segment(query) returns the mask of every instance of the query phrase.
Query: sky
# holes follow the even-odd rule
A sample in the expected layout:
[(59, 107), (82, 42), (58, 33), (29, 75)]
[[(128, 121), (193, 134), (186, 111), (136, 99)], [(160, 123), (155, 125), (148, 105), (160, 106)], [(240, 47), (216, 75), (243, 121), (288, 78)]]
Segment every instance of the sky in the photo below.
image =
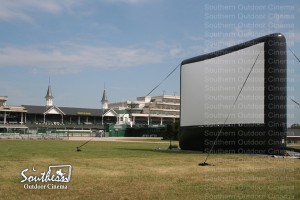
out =
[[(0, 0), (0, 96), (8, 96), (8, 105), (45, 105), (45, 97), (50, 78), (55, 105), (62, 106), (96, 108), (101, 107), (101, 98), (105, 86), (109, 102), (115, 102), (125, 100), (134, 100), (139, 96), (145, 96), (185, 59), (200, 55), (224, 48), (271, 33), (280, 32), (286, 36), (288, 46), (300, 57), (300, 2), (296, 0), (292, 1), (261, 0), (247, 1), (234, 0), (230, 1), (171, 0), (22, 0)], [(300, 102), (300, 63), (288, 51), (288, 96)], [(151, 94), (152, 96), (165, 94), (174, 95), (180, 95), (180, 70), (178, 69)], [(300, 107), (288, 101), (288, 123), (300, 123)]]

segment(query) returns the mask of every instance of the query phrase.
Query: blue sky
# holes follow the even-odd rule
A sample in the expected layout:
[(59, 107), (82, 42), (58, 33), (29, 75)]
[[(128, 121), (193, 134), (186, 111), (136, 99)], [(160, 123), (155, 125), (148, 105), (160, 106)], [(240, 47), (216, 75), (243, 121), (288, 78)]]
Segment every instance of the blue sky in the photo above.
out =
[[(9, 96), (8, 104), (13, 105), (28, 104), (45, 105), (44, 99), (50, 75), (55, 105), (96, 108), (101, 106), (100, 101), (105, 83), (109, 101), (114, 102), (124, 100), (133, 100), (138, 96), (144, 96), (184, 59), (199, 55), (230, 46), (274, 32), (281, 32), (285, 34), (289, 46), (300, 57), (300, 5), (299, 1), (234, 1), (165, 0), (16, 0), (1, 0), (0, 7), (0, 95)], [(300, 102), (300, 90), (299, 86), (300, 70), (300, 65), (288, 51), (289, 87), (288, 95)], [(179, 69), (174, 74), (150, 95), (171, 94), (179, 95), (180, 81)], [(300, 122), (300, 108), (290, 104), (289, 111), (289, 122)]]

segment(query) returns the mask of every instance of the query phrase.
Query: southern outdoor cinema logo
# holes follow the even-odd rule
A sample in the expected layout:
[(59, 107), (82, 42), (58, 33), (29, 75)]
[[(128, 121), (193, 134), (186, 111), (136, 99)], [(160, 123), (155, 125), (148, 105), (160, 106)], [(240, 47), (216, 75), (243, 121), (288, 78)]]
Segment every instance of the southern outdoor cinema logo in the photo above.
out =
[(24, 189), (66, 189), (68, 188), (66, 184), (64, 184), (70, 182), (71, 178), (71, 174), (72, 166), (70, 165), (57, 165), (55, 166), (50, 166), (48, 167), (48, 171), (44, 171), (39, 173), (34, 167), (30, 170), (27, 168), (23, 170), (20, 174), (22, 177), (21, 183), (24, 183)]

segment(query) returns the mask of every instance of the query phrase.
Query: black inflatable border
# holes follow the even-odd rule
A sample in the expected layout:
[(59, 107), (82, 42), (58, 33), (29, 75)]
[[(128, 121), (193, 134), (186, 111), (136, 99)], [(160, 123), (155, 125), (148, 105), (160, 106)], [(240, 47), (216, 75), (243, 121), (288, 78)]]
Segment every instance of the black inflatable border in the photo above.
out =
[[(282, 33), (274, 33), (245, 42), (231, 47), (203, 55), (184, 60), (181, 64), (181, 71), (183, 65), (206, 60), (246, 48), (260, 43), (264, 43), (264, 53), (265, 61), (264, 78), (265, 94), (264, 103), (264, 124), (231, 124), (225, 126), (212, 152), (215, 153), (243, 153), (266, 154), (271, 154), (282, 155), (286, 146), (287, 112), (286, 108), (287, 94), (287, 87), (286, 43), (286, 39)], [(196, 150), (206, 152), (210, 149), (222, 125), (196, 126), (180, 126), (179, 144), (182, 150)], [(181, 84), (181, 76), (180, 81)]]

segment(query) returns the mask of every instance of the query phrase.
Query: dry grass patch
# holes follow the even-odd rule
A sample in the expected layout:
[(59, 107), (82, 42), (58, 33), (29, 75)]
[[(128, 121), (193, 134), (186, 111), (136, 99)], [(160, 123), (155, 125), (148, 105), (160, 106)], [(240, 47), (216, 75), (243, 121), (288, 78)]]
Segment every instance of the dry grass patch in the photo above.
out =
[[(111, 142), (91, 142), (82, 148), (82, 152), (75, 152), (76, 147), (83, 142), (77, 141), (0, 141), (0, 168), (3, 173), (0, 174), (0, 193), (1, 199), (108, 199), (173, 199), (187, 199), (191, 200), (208, 199), (299, 199), (300, 160), (275, 158), (262, 156), (240, 155), (211, 155), (208, 162), (214, 166), (198, 166), (198, 163), (203, 162), (206, 155), (202, 154), (175, 152), (166, 152), (152, 151), (156, 148), (167, 148), (169, 144), (162, 144)], [(34, 166), (38, 170), (47, 170), (48, 165), (58, 165), (61, 164), (71, 164), (73, 168), (71, 181), (67, 190), (25, 190), (21, 181), (20, 172), (25, 168)]]

